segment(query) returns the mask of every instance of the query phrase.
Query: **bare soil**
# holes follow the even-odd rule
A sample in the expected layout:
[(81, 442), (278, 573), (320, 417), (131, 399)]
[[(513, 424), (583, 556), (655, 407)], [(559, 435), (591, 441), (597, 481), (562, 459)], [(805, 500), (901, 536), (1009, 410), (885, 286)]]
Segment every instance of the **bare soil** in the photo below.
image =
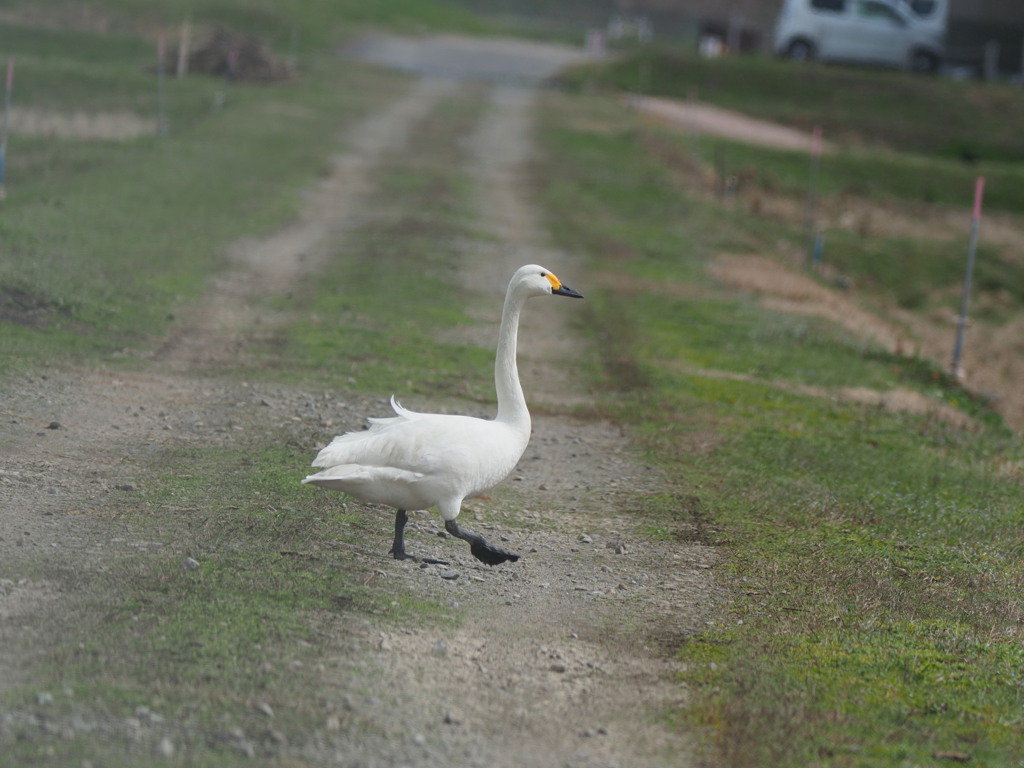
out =
[(132, 112), (81, 112), (71, 113), (33, 108), (11, 107), (9, 128), (12, 134), (26, 136), (93, 141), (118, 141), (136, 138), (145, 135), (154, 135), (157, 130), (157, 120), (143, 118)]
[[(325, 627), (320, 689), (309, 694), (320, 706), (305, 739), (263, 745), (276, 762), (350, 766), (451, 765), (465, 766), (678, 766), (696, 763), (688, 736), (667, 725), (666, 713), (684, 708), (688, 690), (673, 660), (672, 647), (714, 613), (725, 597), (711, 575), (717, 555), (707, 547), (635, 537), (632, 515), (640, 497), (663, 487), (659, 474), (639, 460), (617, 427), (557, 416), (561, 407), (582, 397), (567, 361), (580, 343), (568, 324), (571, 302), (537, 301), (521, 331), (521, 368), (529, 400), (538, 407), (533, 441), (509, 484), (517, 500), (477, 500), (462, 513), (469, 527), (484, 526), (473, 510), (488, 508), (487, 536), (524, 556), (520, 562), (491, 570), (437, 537), (434, 513), (413, 515), (408, 544), (424, 555), (440, 546), (459, 578), (441, 578), (442, 569), (387, 558), (390, 510), (369, 511), (379, 522), (380, 536), (350, 555), (370, 582), (446, 601), (464, 617), (453, 630), (397, 626), (385, 618), (347, 619)], [(474, 62), (493, 60), (486, 45), (447, 37), (413, 43), (388, 41), (424, 61), (443, 62), (445, 76), (415, 79), (406, 95), (352, 130), (328, 177), (310, 193), (298, 222), (268, 237), (234, 244), (230, 271), (212, 281), (206, 295), (142, 370), (128, 375), (97, 369), (58, 369), (5, 383), (0, 434), (8, 450), (0, 475), (0, 561), (17, 572), (47, 573), (51, 562), (85, 575), (143, 551), (187, 555), (184, 541), (144, 541), (121, 514), (167, 448), (248, 442), (281, 425), (325, 439), (384, 411), (380, 399), (334, 393), (329, 397), (225, 376), (245, 362), (249, 343), (289, 318), (254, 315), (253, 300), (285, 294), (315, 273), (360, 215), (377, 166), (403, 147), (414, 124), (458, 83), (452, 74), (476, 72)], [(461, 244), (465, 285), (482, 296), (474, 311), (497, 319), (504, 284), (517, 265), (543, 262), (586, 294), (587, 280), (576, 260), (547, 246), (522, 181), (528, 158), (535, 77), (579, 55), (575, 51), (540, 47), (500, 43), (503, 71), (520, 59), (525, 74), (513, 84), (495, 84), (485, 116), (467, 140), (470, 172), (478, 178), (482, 240)], [(77, 596), (75, 579), (5, 578), (0, 570), (0, 680), (27, 683)], [(33, 723), (38, 740), (70, 738), (87, 725), (136, 755), (141, 741), (152, 754), (198, 755), (209, 741), (194, 725), (99, 711), (62, 723), (31, 712), (0, 712), (0, 743)], [(307, 468), (296, 466), (296, 483)]]

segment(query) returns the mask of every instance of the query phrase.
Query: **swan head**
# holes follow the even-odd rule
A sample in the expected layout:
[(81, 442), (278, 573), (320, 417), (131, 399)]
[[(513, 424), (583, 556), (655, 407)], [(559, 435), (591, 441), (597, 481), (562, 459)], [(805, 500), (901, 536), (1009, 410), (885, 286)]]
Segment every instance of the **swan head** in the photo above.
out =
[(538, 265), (527, 265), (518, 269), (510, 282), (509, 291), (519, 293), (528, 297), (548, 295), (556, 295), (577, 298), (584, 298), (581, 294), (563, 284), (550, 270)]

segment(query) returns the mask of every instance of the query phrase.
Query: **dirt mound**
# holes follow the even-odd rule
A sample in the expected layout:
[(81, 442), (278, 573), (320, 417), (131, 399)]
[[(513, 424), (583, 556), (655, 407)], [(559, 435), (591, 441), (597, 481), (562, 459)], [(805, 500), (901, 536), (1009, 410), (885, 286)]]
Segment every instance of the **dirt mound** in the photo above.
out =
[[(297, 75), (295, 66), (268, 46), (251, 36), (228, 29), (222, 26), (218, 26), (197, 34), (187, 46), (187, 71), (221, 77), (233, 80), (257, 82), (275, 82), (293, 80)], [(176, 72), (181, 54), (181, 43), (166, 55), (164, 66), (167, 72)]]

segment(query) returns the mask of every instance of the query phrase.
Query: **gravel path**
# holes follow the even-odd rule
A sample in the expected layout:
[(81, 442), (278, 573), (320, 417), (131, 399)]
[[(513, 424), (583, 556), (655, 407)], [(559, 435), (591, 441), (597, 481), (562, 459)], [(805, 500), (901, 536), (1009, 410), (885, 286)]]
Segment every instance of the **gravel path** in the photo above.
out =
[[(337, 697), (337, 718), (311, 725), (307, 741), (276, 746), (278, 759), (340, 766), (676, 766), (693, 764), (690, 740), (665, 725), (665, 707), (682, 707), (687, 695), (671, 656), (671, 643), (700, 624), (722, 596), (710, 578), (715, 553), (703, 547), (635, 538), (630, 514), (642, 494), (659, 490), (660, 475), (639, 461), (617, 428), (548, 414), (583, 398), (563, 362), (580, 343), (568, 326), (569, 305), (530, 312), (521, 332), (521, 367), (528, 400), (545, 406), (522, 464), (506, 485), (515, 492), (470, 504), (462, 519), (524, 557), (519, 563), (488, 570), (464, 552), (445, 567), (425, 567), (355, 552), (369, 579), (458, 606), (464, 620), (450, 631), (396, 626), (384, 619), (347, 619), (324, 643), (322, 697)], [(347, 225), (358, 218), (377, 165), (404, 146), (412, 125), (466, 76), (491, 83), (491, 99), (475, 131), (467, 137), (469, 172), (479, 183), (480, 241), (461, 243), (465, 284), (482, 295), (472, 312), (497, 319), (504, 285), (515, 266), (532, 261), (546, 264), (586, 294), (586, 275), (579, 260), (548, 247), (523, 185), (536, 79), (578, 55), (569, 49), (445, 38), (408, 41), (364, 39), (353, 52), (366, 59), (424, 71), (406, 95), (350, 133), (347, 152), (334, 160), (332, 174), (311, 192), (299, 221), (268, 238), (235, 244), (232, 271), (212, 284), (189, 326), (172, 335), (144, 371), (129, 375), (96, 370), (60, 370), (9, 382), (0, 414), (0, 437), (10, 449), (0, 474), (0, 562), (19, 566), (62, 560), (88, 570), (151, 546), (108, 522), (146, 478), (135, 474), (170, 446), (223, 444), (291, 423), (307, 435), (328, 420), (353, 429), (382, 408), (378, 399), (353, 398), (344, 403), (304, 392), (196, 374), (244, 360), (252, 299), (283, 294), (322, 265), (329, 243), (344, 239)], [(74, 585), (0, 578), (0, 680), (17, 681), (47, 649), (39, 628), (75, 598)], [(423, 547), (440, 525), (436, 513), (412, 515), (409, 541)], [(497, 524), (483, 524), (474, 514), (484, 504)], [(137, 738), (115, 727), (110, 738)], [(339, 690), (370, 692), (357, 698)]]

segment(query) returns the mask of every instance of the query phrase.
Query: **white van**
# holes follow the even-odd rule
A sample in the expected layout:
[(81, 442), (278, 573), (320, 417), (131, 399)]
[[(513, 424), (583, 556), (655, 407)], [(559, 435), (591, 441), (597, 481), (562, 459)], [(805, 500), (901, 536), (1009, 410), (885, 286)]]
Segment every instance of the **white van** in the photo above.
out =
[(777, 54), (800, 60), (819, 60), (888, 65), (924, 72), (934, 72), (940, 67), (944, 51), (946, 7), (945, 0), (784, 0), (775, 28), (774, 49)]

